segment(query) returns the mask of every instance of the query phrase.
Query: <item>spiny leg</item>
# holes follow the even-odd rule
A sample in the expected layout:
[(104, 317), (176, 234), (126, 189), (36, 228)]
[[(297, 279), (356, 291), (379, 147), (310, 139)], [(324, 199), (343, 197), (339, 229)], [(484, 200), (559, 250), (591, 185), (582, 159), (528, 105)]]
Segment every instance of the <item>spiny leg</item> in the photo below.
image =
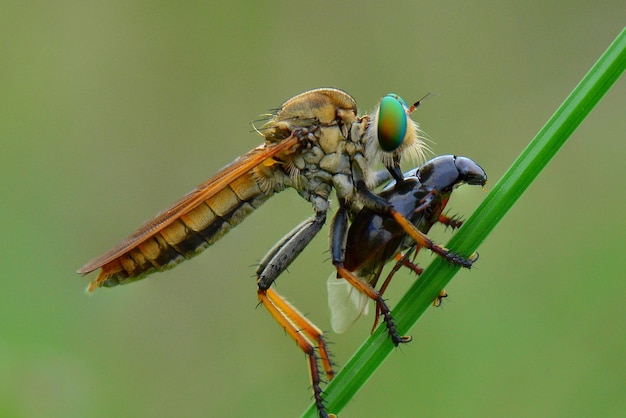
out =
[[(397, 271), (403, 266), (404, 266), (410, 269), (418, 275), (422, 275), (423, 269), (409, 259), (413, 253), (416, 254), (412, 257), (415, 259), (419, 250), (419, 245), (414, 245), (406, 251), (405, 254), (399, 253), (394, 256), (396, 263), (381, 286), (379, 292), (382, 296), (383, 295), (391, 280)], [(419, 206), (418, 206), (412, 211), (415, 215), (425, 210), (429, 207), (437, 192), (436, 190), (431, 190), (422, 200)], [(374, 325), (375, 328), (377, 321), (377, 319)], [(377, 317), (378, 317), (379, 312), (377, 312)]]
[(387, 326), (388, 332), (394, 345), (409, 342), (412, 338), (399, 335), (391, 315), (389, 308), (380, 294), (369, 284), (361, 280), (350, 271), (344, 267), (346, 240), (347, 234), (348, 210), (345, 202), (341, 202), (340, 207), (332, 221), (330, 237), (331, 237), (331, 251), (333, 263), (337, 271), (338, 279), (342, 278), (364, 295), (375, 301), (377, 308), (377, 312), (381, 313)]
[[(357, 189), (364, 206), (378, 214), (392, 216), (398, 224), (419, 246), (427, 248), (451, 263), (466, 268), (471, 268), (473, 263), (472, 256), (468, 259), (456, 254), (452, 253), (447, 249), (435, 243), (425, 234), (420, 231), (403, 215), (399, 212), (385, 199), (375, 194), (367, 188), (363, 181), (357, 181)], [(423, 210), (428, 204), (429, 199), (431, 199), (437, 191), (433, 190), (424, 200), (420, 206), (415, 209), (416, 212)], [(393, 170), (388, 167), (391, 173), (399, 184), (404, 180), (398, 170)]]
[(330, 355), (323, 337), (323, 332), (318, 328), (293, 306), (270, 287), (274, 281), (297, 257), (321, 229), (326, 219), (327, 200), (313, 197), (312, 201), (316, 209), (315, 215), (297, 226), (280, 240), (264, 257), (257, 270), (257, 293), (260, 302), (307, 356), (314, 398), (320, 417), (335, 417), (326, 411), (322, 394), (320, 373), (318, 359), (320, 359), (328, 380), (334, 377)]
[(383, 295), (391, 280), (395, 274), (399, 271), (401, 267), (406, 267), (418, 275), (422, 274), (424, 269), (413, 263), (409, 259), (416, 248), (416, 246), (412, 246), (405, 254), (398, 254), (395, 256), (396, 262), (393, 267), (390, 271), (387, 277), (379, 289), (379, 293)]
[[(411, 252), (415, 250), (414, 258), (419, 251), (419, 246), (415, 246), (409, 249), (405, 255), (400, 257), (400, 254), (396, 257), (398, 261), (390, 274), (386, 279), (384, 283), (385, 289), (391, 279), (391, 275), (398, 271), (401, 266), (405, 266), (414, 272), (419, 276), (423, 273), (424, 269), (420, 267), (409, 259)], [(436, 298), (433, 302), (433, 306), (437, 307), (441, 306), (443, 298), (447, 298), (448, 295), (445, 289), (442, 289)], [(381, 288), (381, 295), (385, 290)], [(475, 259), (471, 260), (475, 262)]]
[(464, 221), (455, 215), (454, 216), (450, 216), (442, 214), (438, 217), (438, 222), (443, 224), (447, 227), (449, 227), (453, 229), (457, 229), (461, 227)]
[(277, 277), (288, 267), (310, 242), (321, 229), (326, 219), (326, 210), (318, 210), (312, 218), (306, 220), (297, 226), (280, 240), (264, 257), (256, 271), (259, 289), (268, 289)]
[(410, 342), (412, 338), (409, 336), (401, 336), (398, 331), (392, 318), (390, 309), (380, 294), (368, 284), (362, 281), (351, 272), (340, 265), (335, 265), (336, 269), (339, 276), (348, 281), (348, 283), (354, 287), (359, 291), (375, 301), (377, 308), (377, 312), (380, 312), (386, 325), (390, 337), (392, 341), (396, 346), (402, 343)]
[(330, 356), (323, 336), (323, 332), (292, 305), (271, 288), (265, 290), (259, 289), (257, 293), (260, 302), (275, 320), (296, 343), (307, 356), (315, 403), (321, 417), (328, 417), (325, 407), (322, 393), (320, 372), (318, 363), (320, 359), (328, 380), (334, 377)]
[[(415, 246), (410, 249), (404, 254), (398, 254), (395, 256), (396, 262), (384, 281), (379, 290), (378, 293), (382, 296), (384, 293), (394, 275), (399, 271), (402, 266), (406, 266), (419, 275), (423, 272), (423, 269), (410, 261), (409, 258), (415, 249)], [(379, 322), (379, 318), (381, 314), (380, 308), (377, 303), (374, 321), (371, 331), (373, 333)]]
[[(406, 267), (408, 268), (419, 276), (423, 273), (424, 269), (413, 262), (409, 259), (414, 251), (416, 256), (419, 251), (419, 246), (415, 245), (404, 254), (397, 254), (395, 257), (396, 262), (385, 279), (379, 290), (379, 294), (382, 296), (386, 290), (394, 275), (399, 271), (401, 267)], [(438, 296), (437, 296), (433, 302), (433, 307), (439, 307), (442, 305), (443, 299), (448, 297), (446, 290), (442, 289)], [(376, 307), (376, 313), (373, 325), (371, 331), (373, 333), (378, 324), (381, 313), (378, 304)], [(475, 259), (471, 260), (475, 262)]]
[(456, 254), (452, 253), (447, 249), (435, 243), (425, 234), (416, 229), (414, 225), (401, 214), (395, 210), (391, 209), (391, 215), (404, 230), (420, 247), (424, 247), (453, 264), (459, 265), (465, 268), (471, 268), (475, 257), (473, 256), (468, 259)]
[[(423, 269), (409, 259), (414, 252), (414, 259), (421, 248), (418, 244), (414, 244), (405, 254), (398, 253), (395, 257), (396, 262), (378, 291), (382, 297), (392, 278), (399, 270), (403, 266), (407, 267), (418, 275), (422, 275)], [(438, 191), (433, 188), (427, 195), (423, 197), (419, 205), (413, 209), (413, 214), (415, 215), (429, 208)], [(461, 226), (462, 222), (445, 215), (440, 215), (437, 221), (454, 228)], [(379, 318), (381, 314), (380, 308), (377, 304), (376, 309), (376, 313), (372, 329), (372, 333), (378, 324)], [(443, 289), (441, 293), (433, 303), (434, 306), (440, 306), (442, 297), (448, 297), (440, 295), (446, 292)]]
[(439, 307), (442, 305), (443, 301), (443, 299), (448, 297), (448, 295), (445, 289), (442, 289), (437, 297), (433, 302), (433, 306), (435, 307)]
[[(403, 254), (397, 254), (395, 257), (396, 263), (385, 280), (379, 291), (381, 295), (384, 293), (391, 279), (402, 266), (407, 267), (419, 276), (423, 273), (424, 269), (410, 260), (412, 255), (413, 261), (417, 256), (421, 247), (419, 245), (415, 245)], [(461, 227), (464, 221), (455, 215), (451, 216), (440, 213), (437, 222), (453, 229), (457, 229)], [(448, 297), (447, 292), (443, 289), (433, 303), (433, 306), (437, 307), (441, 306), (442, 299)], [(431, 203), (426, 201), (416, 209), (416, 212), (424, 209), (424, 203)], [(477, 255), (473, 255), (469, 260), (473, 262), (477, 260)], [(433, 191), (429, 196), (433, 195), (436, 191)]]

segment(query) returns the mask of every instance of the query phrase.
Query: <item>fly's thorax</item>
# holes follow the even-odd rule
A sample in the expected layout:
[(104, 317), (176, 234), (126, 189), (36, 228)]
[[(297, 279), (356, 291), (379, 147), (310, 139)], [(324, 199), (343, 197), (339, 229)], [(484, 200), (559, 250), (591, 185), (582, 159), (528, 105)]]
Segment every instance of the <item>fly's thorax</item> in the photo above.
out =
[(356, 101), (348, 94), (338, 89), (322, 88), (308, 91), (295, 96), (284, 103), (264, 126), (261, 131), (267, 143), (274, 143), (286, 138), (297, 131), (301, 131), (301, 135), (316, 131), (319, 127), (336, 126), (343, 132), (343, 136), (347, 136), (349, 128), (357, 119), (357, 108)]
[[(262, 131), (267, 142), (278, 142), (291, 135), (295, 135), (298, 139), (297, 151), (279, 156), (282, 174), (273, 168), (269, 170), (259, 170), (261, 183), (271, 185), (273, 189), (280, 187), (293, 187), (306, 199), (313, 202), (317, 196), (327, 199), (335, 187), (340, 198), (353, 199), (355, 188), (352, 176), (352, 163), (357, 155), (364, 159), (365, 148), (362, 142), (367, 125), (367, 118), (357, 117), (356, 103), (353, 98), (343, 91), (335, 89), (316, 89), (298, 95), (283, 104)], [(371, 170), (365, 163), (364, 171)]]
[(310, 182), (314, 182), (313, 178), (322, 179), (328, 185), (335, 189), (338, 198), (352, 204), (358, 204), (356, 197), (356, 180), (363, 179), (369, 188), (374, 186), (375, 178), (372, 166), (365, 158), (364, 134), (368, 124), (368, 117), (361, 117), (352, 122), (348, 131), (329, 126), (320, 129), (321, 134), (318, 141), (319, 149), (323, 155), (315, 168), (311, 168), (306, 174)]
[[(339, 196), (343, 198), (345, 188), (348, 195), (352, 196), (354, 187), (351, 175), (351, 164), (354, 154), (354, 147), (350, 146), (349, 138), (336, 126), (328, 126), (319, 129), (316, 141), (311, 141), (306, 149), (302, 150), (298, 156), (290, 160), (291, 173), (293, 180), (293, 186), (298, 190), (300, 194), (319, 208), (318, 204), (314, 203), (316, 197), (328, 199), (333, 188), (335, 188)], [(343, 179), (340, 188), (337, 183), (338, 178)]]
[(276, 121), (286, 121), (290, 120), (294, 123), (299, 123), (296, 121), (316, 120), (322, 125), (327, 125), (339, 120), (343, 120), (348, 127), (357, 117), (357, 105), (355, 100), (347, 93), (341, 90), (332, 88), (321, 88), (307, 91), (293, 97), (282, 104), (276, 115)]
[(286, 187), (294, 187), (310, 201), (314, 195), (327, 197), (334, 186), (340, 199), (355, 203), (356, 183), (361, 180), (369, 187), (375, 187), (374, 169), (381, 163), (390, 168), (405, 154), (411, 159), (421, 158), (427, 148), (420, 134), (419, 127), (409, 116), (411, 110), (399, 96), (391, 94), (382, 99), (376, 111), (369, 115), (358, 117), (356, 102), (349, 94), (337, 89), (323, 88), (305, 92), (286, 101), (271, 118), (261, 131), (267, 143), (277, 143), (291, 136), (298, 138), (298, 144), (288, 153), (280, 155), (276, 159), (281, 165), (280, 170), (284, 175), (277, 174), (276, 166), (260, 177), (263, 184), (272, 185), (274, 190)]

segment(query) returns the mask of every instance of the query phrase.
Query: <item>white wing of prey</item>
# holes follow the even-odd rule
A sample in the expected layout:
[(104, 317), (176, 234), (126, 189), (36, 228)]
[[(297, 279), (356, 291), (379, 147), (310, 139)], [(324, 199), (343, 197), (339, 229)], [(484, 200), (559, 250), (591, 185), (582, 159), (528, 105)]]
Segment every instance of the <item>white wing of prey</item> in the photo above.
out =
[(331, 325), (334, 332), (339, 333), (343, 333), (361, 316), (367, 315), (368, 311), (368, 303), (370, 299), (347, 282), (345, 279), (336, 277), (336, 273), (332, 273), (328, 279), (327, 283), (328, 301), (331, 317)]

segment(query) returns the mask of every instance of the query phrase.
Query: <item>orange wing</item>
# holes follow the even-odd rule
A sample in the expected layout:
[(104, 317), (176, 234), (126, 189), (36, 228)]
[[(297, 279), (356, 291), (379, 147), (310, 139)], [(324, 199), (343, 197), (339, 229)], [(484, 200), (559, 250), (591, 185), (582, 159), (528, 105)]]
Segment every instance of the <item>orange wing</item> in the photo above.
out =
[(203, 183), (176, 202), (169, 208), (161, 212), (151, 220), (143, 224), (133, 233), (113, 248), (102, 255), (91, 260), (76, 272), (80, 274), (92, 272), (133, 249), (144, 242), (169, 225), (181, 216), (191, 211), (201, 203), (215, 195), (241, 176), (279, 153), (287, 151), (298, 143), (298, 139), (293, 135), (277, 144), (264, 144), (245, 154), (223, 168), (210, 179)]

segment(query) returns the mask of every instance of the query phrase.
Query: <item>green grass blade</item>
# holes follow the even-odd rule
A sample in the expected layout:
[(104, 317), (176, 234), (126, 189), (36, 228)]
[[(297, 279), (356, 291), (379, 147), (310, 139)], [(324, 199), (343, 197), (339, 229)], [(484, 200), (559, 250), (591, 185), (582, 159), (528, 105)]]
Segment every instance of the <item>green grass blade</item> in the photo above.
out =
[[(626, 27), (614, 41), (503, 176), (479, 207), (452, 238), (447, 246), (458, 253), (468, 255), (473, 253), (528, 187), (623, 72), (626, 67)], [(342, 409), (394, 349), (383, 326), (379, 326), (375, 332), (369, 337), (325, 390), (325, 398), (328, 410), (336, 414)], [(437, 258), (407, 292), (393, 312), (399, 332), (406, 335), (440, 292), (448, 283), (459, 269)], [(302, 416), (308, 418), (318, 416), (315, 406), (311, 405)]]

